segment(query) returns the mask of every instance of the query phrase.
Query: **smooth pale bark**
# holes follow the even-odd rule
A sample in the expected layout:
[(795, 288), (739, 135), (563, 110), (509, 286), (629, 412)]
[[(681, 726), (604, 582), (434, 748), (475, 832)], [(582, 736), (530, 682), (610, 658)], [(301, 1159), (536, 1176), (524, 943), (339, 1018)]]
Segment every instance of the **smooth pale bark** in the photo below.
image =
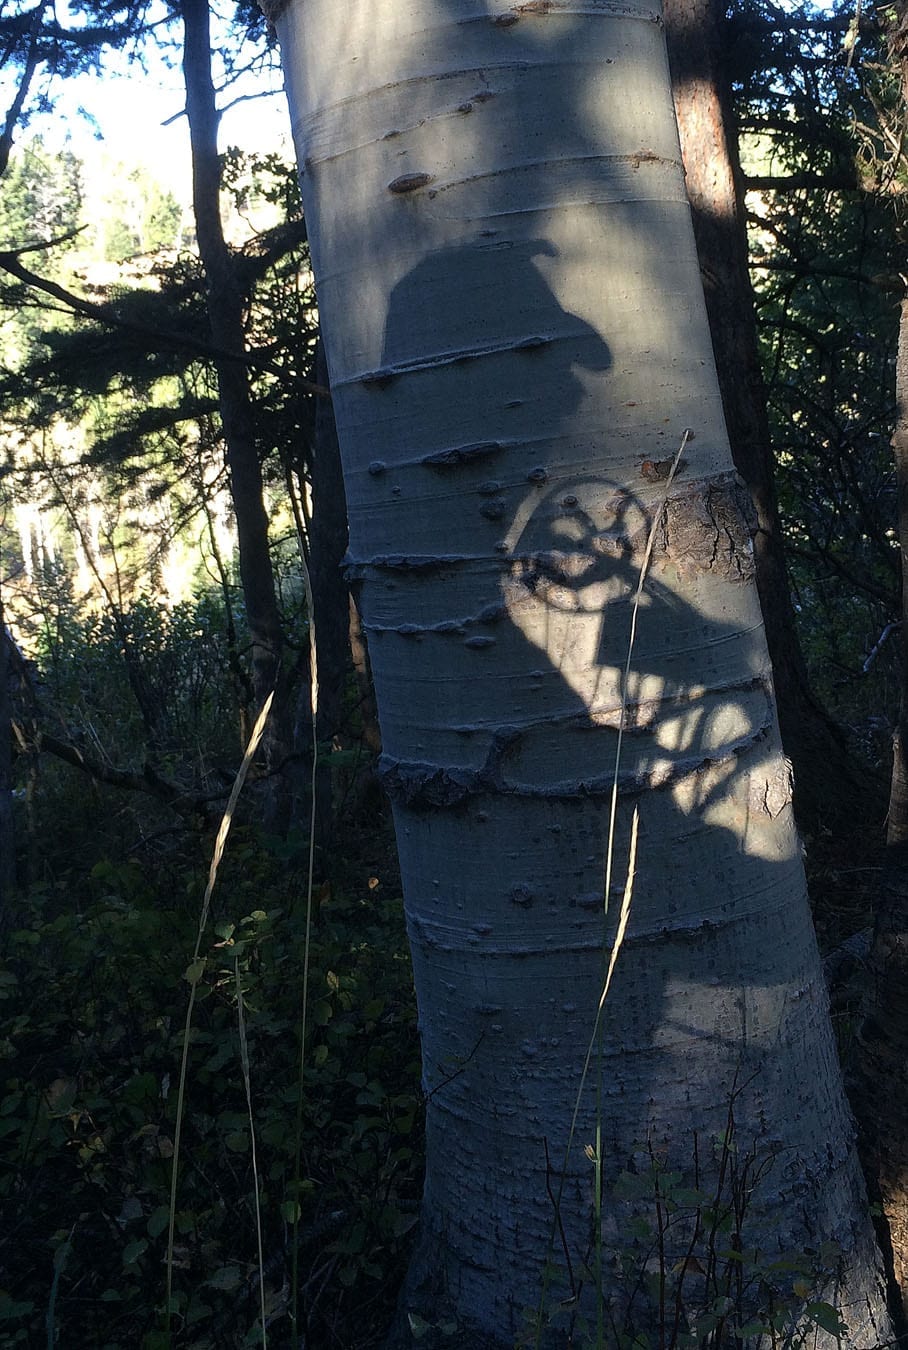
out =
[[(689, 1170), (695, 1143), (722, 1128), (736, 1084), (739, 1139), (774, 1164), (755, 1197), (748, 1240), (767, 1253), (837, 1240), (844, 1256), (836, 1297), (850, 1322), (849, 1345), (879, 1345), (888, 1328), (805, 894), (786, 766), (780, 755), (743, 491), (730, 462), (685, 192), (659, 10), (648, 4), (399, 0), (296, 0), (272, 12), (283, 53), (347, 486), (351, 564), (370, 645), (382, 729), (384, 781), (392, 795), (419, 1005), (427, 1099), (427, 1171), (423, 1227), (407, 1298), (432, 1320), (451, 1310), (461, 1345), (510, 1345), (537, 1299), (547, 1255), (557, 1268), (546, 1299), (549, 1312), (570, 1291), (560, 1239), (555, 1245), (547, 1159), (560, 1168), (622, 892), (632, 808), (639, 808), (640, 836), (630, 922), (603, 1020), (602, 1049), (581, 1104), (561, 1202), (566, 1244), (576, 1271), (589, 1257), (597, 1087), (607, 1191), (617, 1171), (652, 1148)], [(635, 592), (651, 521), (658, 525), (625, 697), (621, 692)], [(603, 923), (610, 792), (619, 786), (616, 856)], [(667, 469), (687, 427), (693, 434), (670, 488)], [(607, 1211), (605, 1242), (626, 1242)]]

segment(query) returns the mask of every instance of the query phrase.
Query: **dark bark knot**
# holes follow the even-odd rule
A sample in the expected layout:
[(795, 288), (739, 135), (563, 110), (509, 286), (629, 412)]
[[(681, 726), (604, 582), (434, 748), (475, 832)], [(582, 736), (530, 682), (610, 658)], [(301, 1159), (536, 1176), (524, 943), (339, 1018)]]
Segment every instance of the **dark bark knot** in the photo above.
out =
[(505, 448), (500, 441), (489, 441), (455, 446), (423, 456), (420, 462), (425, 466), (440, 472), (453, 469), (476, 462), (497, 454)]
[(425, 186), (432, 181), (433, 175), (426, 172), (413, 172), (398, 177), (388, 184), (388, 191), (394, 194), (400, 195), (413, 192)]

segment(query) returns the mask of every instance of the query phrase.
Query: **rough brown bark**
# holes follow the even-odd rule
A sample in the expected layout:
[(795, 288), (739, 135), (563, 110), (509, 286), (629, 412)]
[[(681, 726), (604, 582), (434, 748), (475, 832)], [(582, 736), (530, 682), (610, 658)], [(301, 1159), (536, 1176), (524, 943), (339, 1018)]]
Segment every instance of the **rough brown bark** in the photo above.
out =
[(15, 842), (13, 824), (12, 799), (11, 753), (10, 642), (5, 626), (2, 599), (0, 595), (0, 933), (4, 932), (15, 875)]
[[(360, 703), (363, 738), (368, 749), (377, 753), (381, 748), (366, 641), (355, 604), (341, 570), (348, 540), (346, 496), (332, 400), (320, 397), (316, 404), (314, 445), (310, 470), (314, 508), (310, 524), (311, 554), (310, 571), (316, 610), (319, 678), (320, 686), (319, 741), (329, 740), (341, 726), (343, 683), (351, 661)], [(319, 340), (315, 376), (316, 384), (325, 388), (330, 384), (323, 342)], [(333, 686), (326, 690), (326, 682)]]
[(360, 614), (352, 594), (349, 603), (349, 639), (358, 694), (363, 741), (369, 750), (380, 754), (382, 746), (367, 646)]
[[(893, 759), (883, 879), (878, 903), (870, 961), (871, 985), (861, 1037), (862, 1054), (856, 1070), (856, 1104), (864, 1166), (882, 1209), (883, 1246), (888, 1248), (896, 1329), (908, 1337), (908, 1074), (908, 1001), (904, 995), (908, 981), (908, 299), (902, 299), (896, 370), (896, 419), (891, 440), (897, 488), (897, 502), (902, 571), (902, 653), (900, 705), (893, 741)], [(887, 37), (891, 60), (900, 77), (903, 113), (908, 111), (908, 4), (900, 0), (887, 11)]]
[(862, 1055), (857, 1074), (856, 1109), (860, 1120), (863, 1159), (872, 1186), (876, 1187), (885, 1222), (897, 1315), (901, 1315), (901, 1330), (908, 1333), (908, 1075), (908, 1001), (904, 995), (908, 982), (908, 624), (908, 368), (908, 300), (903, 298), (896, 372), (897, 420), (891, 441), (896, 471), (902, 564), (902, 683), (899, 716), (893, 739), (893, 762), (886, 851), (870, 961), (871, 983), (868, 1013), (862, 1028)]
[[(316, 835), (323, 854), (330, 844), (333, 824), (333, 787), (330, 760), (331, 745), (342, 724), (346, 678), (351, 660), (347, 628), (348, 590), (341, 568), (347, 545), (346, 500), (332, 404), (328, 397), (316, 400), (309, 470), (313, 509), (308, 523), (309, 569), (313, 597), (318, 684), (317, 737), (319, 752), (316, 780)], [(321, 338), (316, 355), (316, 384), (328, 387), (328, 374)], [(311, 724), (308, 700), (305, 715)]]
[[(758, 524), (754, 545), (758, 588), (774, 675), (783, 746), (794, 766), (796, 815), (805, 831), (854, 829), (871, 785), (857, 775), (842, 734), (813, 696), (795, 625), (776, 498), (765, 392), (759, 358), (743, 201), (743, 185), (723, 57), (722, 30), (725, 9), (713, 0), (665, 0), (664, 8), (675, 103), (685, 171), (721, 392), (734, 462), (753, 498)], [(882, 815), (882, 803), (876, 801), (876, 818)]]

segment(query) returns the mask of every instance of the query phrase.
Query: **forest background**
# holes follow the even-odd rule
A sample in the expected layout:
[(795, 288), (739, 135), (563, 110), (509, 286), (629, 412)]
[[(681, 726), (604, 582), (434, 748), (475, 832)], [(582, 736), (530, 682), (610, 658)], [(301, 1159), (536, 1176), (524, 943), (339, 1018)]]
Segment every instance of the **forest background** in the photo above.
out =
[[(60, 20), (44, 5), (0, 9), (7, 118), (0, 140), (0, 484), (3, 656), (0, 684), (0, 1345), (166, 1345), (159, 1312), (170, 1298), (182, 1345), (259, 1345), (266, 1325), (280, 1344), (292, 1313), (309, 1346), (373, 1346), (388, 1323), (419, 1209), (422, 1106), (415, 1020), (391, 830), (373, 765), (379, 744), (364, 639), (340, 569), (345, 543), (343, 500), (294, 169), (289, 157), (231, 134), (256, 120), (254, 96), (276, 84), (274, 48), (257, 10), (223, 13), (211, 38), (207, 7), (191, 0), (164, 13), (95, 4)], [(738, 197), (724, 247), (702, 229), (698, 238), (717, 351), (735, 349), (724, 389), (733, 439), (747, 440), (728, 387), (745, 383), (764, 415), (773, 476), (754, 487), (776, 580), (764, 591), (783, 725), (844, 1062), (860, 1080), (863, 969), (897, 837), (885, 856), (888, 783), (903, 686), (896, 370), (904, 255), (904, 97), (894, 9), (875, 14), (747, 2), (728, 13), (702, 6), (703, 45), (716, 56), (707, 82), (734, 117), (725, 150)], [(58, 130), (69, 82), (129, 61), (126, 90), (167, 59), (190, 133), (184, 180), (125, 163), (116, 173)], [(759, 369), (740, 379), (743, 358), (717, 327), (745, 206)], [(212, 892), (208, 870), (216, 832), (264, 694), (279, 693)], [(309, 613), (316, 613), (320, 700), (313, 728)], [(311, 802), (317, 802), (314, 872), (310, 877)], [(185, 1155), (172, 1193), (179, 1134)]]

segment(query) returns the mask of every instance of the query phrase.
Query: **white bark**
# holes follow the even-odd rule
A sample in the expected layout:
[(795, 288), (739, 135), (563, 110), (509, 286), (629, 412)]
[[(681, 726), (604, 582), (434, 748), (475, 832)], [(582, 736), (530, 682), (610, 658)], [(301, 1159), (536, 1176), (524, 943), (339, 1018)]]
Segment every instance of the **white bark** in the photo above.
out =
[[(425, 1227), (419, 1274), (447, 1297), (474, 1338), (509, 1344), (537, 1295), (553, 1227), (545, 1158), (561, 1161), (619, 907), (611, 902), (603, 933), (604, 859), (632, 602), (650, 521), (661, 520), (633, 657), (621, 764), (615, 891), (623, 888), (630, 808), (640, 806), (640, 847), (630, 923), (604, 1019), (600, 1106), (607, 1179), (650, 1143), (684, 1167), (698, 1138), (722, 1127), (736, 1082), (739, 1138), (776, 1162), (757, 1198), (751, 1241), (768, 1253), (836, 1239), (846, 1256), (840, 1292), (856, 1346), (885, 1335), (880, 1288), (834, 1051), (774, 714), (741, 492), (731, 470), (683, 183), (658, 6), (633, 0), (347, 0), (294, 0), (272, 14), (281, 40), (347, 483), (352, 574), (360, 583), (379, 702), (385, 778), (394, 804), (421, 1022), (428, 1107)], [(588, 1259), (596, 1089), (590, 1082), (567, 1175), (562, 1212), (575, 1268)], [(665, 502), (665, 468), (687, 427), (694, 433)], [(552, 1284), (551, 1303), (565, 1296), (563, 1272)]]

